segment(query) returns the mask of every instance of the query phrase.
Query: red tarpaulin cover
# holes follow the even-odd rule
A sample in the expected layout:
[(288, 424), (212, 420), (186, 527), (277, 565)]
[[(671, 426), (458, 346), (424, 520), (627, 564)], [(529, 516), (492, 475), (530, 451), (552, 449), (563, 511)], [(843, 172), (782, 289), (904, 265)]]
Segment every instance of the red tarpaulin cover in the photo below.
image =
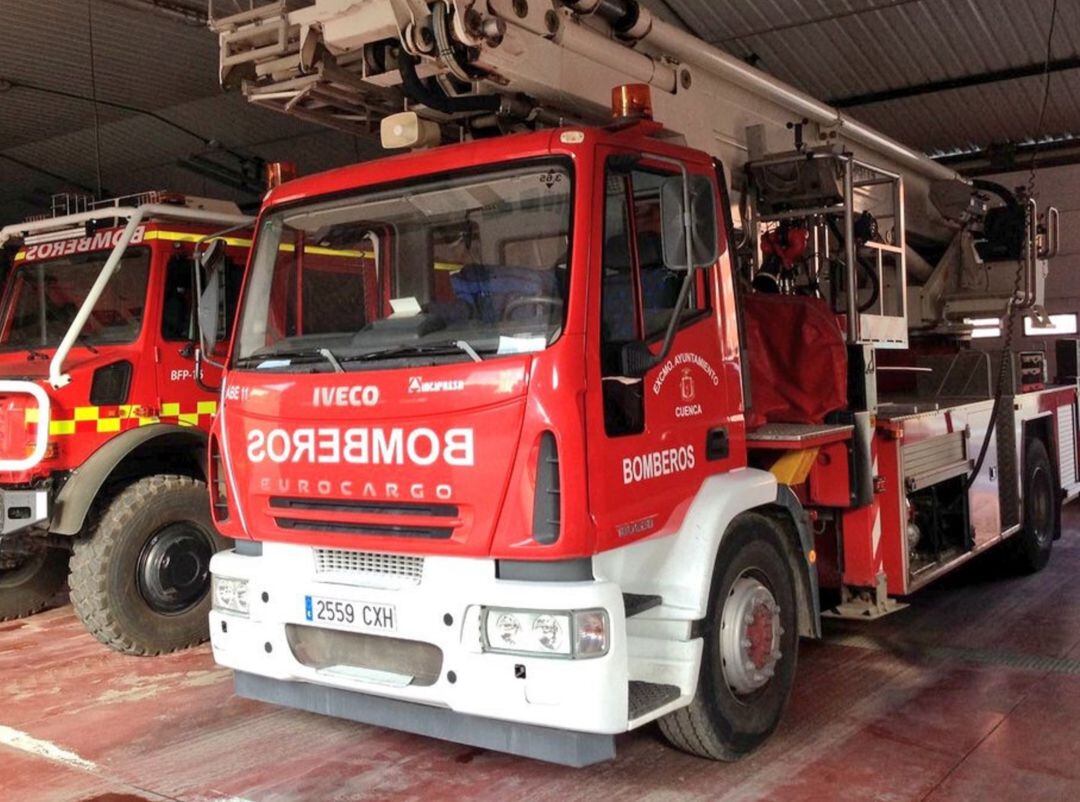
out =
[(824, 300), (809, 297), (747, 293), (742, 299), (751, 391), (751, 408), (748, 415), (748, 424), (752, 429), (767, 422), (822, 423), (828, 413), (845, 408), (847, 404), (846, 380), (847, 364), (844, 336), (837, 319)]

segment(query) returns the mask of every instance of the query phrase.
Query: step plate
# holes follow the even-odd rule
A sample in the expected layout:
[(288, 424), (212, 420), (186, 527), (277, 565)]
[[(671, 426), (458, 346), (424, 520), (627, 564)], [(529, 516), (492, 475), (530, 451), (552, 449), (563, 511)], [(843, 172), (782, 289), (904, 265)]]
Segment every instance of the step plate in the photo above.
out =
[(623, 593), (623, 598), (626, 618), (632, 617), (662, 604), (662, 597), (658, 595), (650, 595)]
[(680, 690), (677, 686), (651, 683), (640, 681), (629, 681), (629, 708), (628, 719), (632, 721), (646, 715), (650, 712), (678, 699), (680, 695)]

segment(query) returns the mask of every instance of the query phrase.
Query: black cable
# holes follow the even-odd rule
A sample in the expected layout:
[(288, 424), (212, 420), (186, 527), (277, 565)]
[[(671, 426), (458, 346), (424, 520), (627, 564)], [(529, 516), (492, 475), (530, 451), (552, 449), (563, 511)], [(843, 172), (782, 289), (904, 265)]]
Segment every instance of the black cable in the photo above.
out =
[(90, 97), (76, 93), (46, 87), (18, 80), (4, 79), (11, 88), (18, 88), (91, 103), (150, 117), (198, 140), (208, 147), (216, 146), (216, 142), (201, 135), (152, 111), (127, 104)]
[(501, 98), (497, 95), (484, 95), (457, 97), (451, 97), (431, 89), (420, 79), (416, 69), (416, 60), (402, 48), (398, 53), (397, 63), (404, 93), (412, 101), (437, 111), (449, 114), (461, 112), (495, 112), (501, 107)]
[(16, 157), (11, 156), (5, 153), (0, 153), (0, 158), (24, 168), (44, 175), (93, 195), (94, 189), (70, 177), (49, 170)]
[(96, 198), (100, 201), (103, 197), (100, 117), (98, 105), (95, 48), (93, 30), (93, 9), (92, 0), (87, 0), (87, 29), (89, 49), (89, 59), (91, 90), (91, 99), (93, 106), (96, 191)]
[[(871, 284), (871, 297), (857, 309), (860, 313), (865, 312), (876, 304), (880, 295), (880, 282), (875, 268), (857, 255), (858, 245), (857, 241), (855, 245), (856, 257), (856, 265), (863, 270)], [(845, 242), (837, 221), (831, 215), (827, 219), (828, 226), (843, 248)], [(830, 282), (833, 282), (834, 276), (838, 263), (834, 261), (831, 265), (830, 274)], [(857, 292), (857, 288), (852, 288), (852, 292)]]
[[(971, 473), (965, 483), (965, 493), (969, 490), (978, 476), (987, 455), (990, 441), (995, 431), (1005, 389), (1006, 365), (1012, 361), (1011, 349), (1014, 332), (1016, 295), (1019, 291), (1024, 269), (1023, 256), (1018, 262), (1012, 294), (1007, 305), (1003, 329), (1003, 342), (996, 383), (994, 401), (987, 427), (987, 431)], [(1042, 131), (1049, 100), (1051, 76), (1052, 44), (1058, 8), (1058, 0), (1053, 0), (1046, 46), (1043, 93), (1039, 115), (1035, 129), (1026, 198), (1033, 198), (1037, 171), (1037, 156), (1041, 145)], [(1025, 213), (1025, 244), (1037, 235), (1031, 230), (1031, 217)]]

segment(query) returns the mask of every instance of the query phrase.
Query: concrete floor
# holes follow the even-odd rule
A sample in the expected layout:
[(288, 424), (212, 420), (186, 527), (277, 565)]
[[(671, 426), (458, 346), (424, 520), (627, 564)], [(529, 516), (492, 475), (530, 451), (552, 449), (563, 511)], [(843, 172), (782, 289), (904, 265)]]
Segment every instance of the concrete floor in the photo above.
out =
[(1071, 510), (1048, 569), (1033, 577), (1011, 577), (992, 559), (982, 558), (914, 598), (909, 608), (874, 624), (830, 625), (824, 643), (803, 643), (793, 701), (778, 734), (757, 754), (738, 764), (714, 764), (675, 752), (652, 727), (621, 737), (617, 761), (578, 771), (235, 699), (229, 673), (214, 666), (207, 646), (164, 658), (142, 659), (114, 655), (82, 631), (67, 605), (26, 620), (0, 625), (0, 800), (71, 800), (103, 802), (162, 800), (516, 799), (783, 800), (1080, 800), (1080, 510)]

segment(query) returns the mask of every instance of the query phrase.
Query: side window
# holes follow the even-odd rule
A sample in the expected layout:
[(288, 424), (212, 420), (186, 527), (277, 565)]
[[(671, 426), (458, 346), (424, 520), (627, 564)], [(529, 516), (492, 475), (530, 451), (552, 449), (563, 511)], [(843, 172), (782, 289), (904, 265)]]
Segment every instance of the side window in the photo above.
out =
[(194, 294), (191, 254), (176, 253), (170, 259), (166, 268), (161, 328), (162, 338), (168, 341), (186, 341), (194, 339), (193, 299)]
[[(635, 168), (629, 171), (617, 169), (609, 162), (605, 178), (604, 246), (602, 260), (601, 327), (601, 366), (604, 383), (605, 431), (611, 436), (639, 433), (644, 430), (644, 404), (643, 381), (622, 377), (621, 352), (627, 343), (637, 340), (654, 340), (663, 336), (675, 310), (685, 273), (669, 270), (663, 260), (660, 196), (662, 183), (673, 173), (657, 170)], [(687, 298), (687, 313), (705, 308), (704, 273), (700, 273)]]
[(641, 380), (622, 377), (621, 354), (624, 344), (641, 338), (640, 304), (634, 266), (633, 227), (631, 211), (632, 193), (631, 178), (627, 174), (612, 170), (609, 165), (605, 178), (604, 240), (602, 253), (601, 326), (601, 362), (605, 433), (612, 437), (639, 433), (644, 430), (644, 385)]

